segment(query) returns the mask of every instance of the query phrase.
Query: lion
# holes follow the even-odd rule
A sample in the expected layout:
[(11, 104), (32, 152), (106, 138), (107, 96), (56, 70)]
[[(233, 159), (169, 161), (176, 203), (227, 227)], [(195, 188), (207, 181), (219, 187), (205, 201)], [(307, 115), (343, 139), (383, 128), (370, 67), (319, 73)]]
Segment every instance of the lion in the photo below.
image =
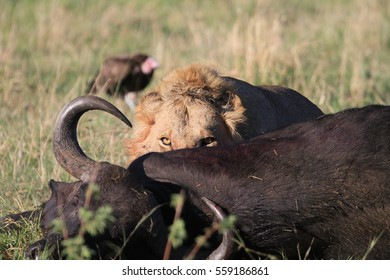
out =
[(299, 93), (289, 88), (277, 86), (255, 86), (240, 80), (231, 77), (221, 76), (215, 69), (203, 64), (193, 64), (174, 70), (161, 80), (154, 90), (143, 97), (136, 109), (133, 119), (133, 131), (130, 137), (126, 142), (131, 161), (140, 156), (149, 152), (163, 152), (182, 148), (209, 147), (219, 145), (230, 145), (294, 123), (307, 121), (323, 115), (322, 111), (314, 104)]

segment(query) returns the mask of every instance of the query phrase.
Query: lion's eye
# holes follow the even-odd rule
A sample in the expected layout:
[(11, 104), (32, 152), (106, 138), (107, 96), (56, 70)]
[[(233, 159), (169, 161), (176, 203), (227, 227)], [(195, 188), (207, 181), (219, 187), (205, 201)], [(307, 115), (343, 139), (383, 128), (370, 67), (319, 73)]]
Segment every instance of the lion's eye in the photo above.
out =
[(167, 146), (170, 146), (171, 144), (171, 140), (169, 138), (163, 137), (161, 139), (160, 137), (160, 141), (163, 145)]
[(209, 145), (215, 141), (216, 139), (212, 137), (208, 137), (201, 140), (201, 146), (205, 146)]

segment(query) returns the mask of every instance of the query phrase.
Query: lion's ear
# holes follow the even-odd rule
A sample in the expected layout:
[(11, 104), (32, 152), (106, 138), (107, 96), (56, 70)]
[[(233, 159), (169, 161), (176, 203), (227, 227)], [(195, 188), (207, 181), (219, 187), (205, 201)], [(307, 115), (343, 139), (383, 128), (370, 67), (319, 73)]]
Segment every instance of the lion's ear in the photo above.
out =
[(238, 95), (231, 91), (227, 90), (221, 95), (218, 101), (218, 106), (220, 110), (220, 113), (225, 121), (231, 133), (233, 140), (237, 142), (242, 140), (241, 135), (237, 131), (238, 125), (244, 123), (246, 120), (245, 114), (245, 110)]

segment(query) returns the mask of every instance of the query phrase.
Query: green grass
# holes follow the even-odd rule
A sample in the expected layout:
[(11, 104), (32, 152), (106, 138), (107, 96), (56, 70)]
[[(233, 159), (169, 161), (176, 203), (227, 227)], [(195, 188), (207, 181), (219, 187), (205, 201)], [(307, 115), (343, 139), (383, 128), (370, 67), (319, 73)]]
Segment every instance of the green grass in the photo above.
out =
[[(35, 208), (49, 197), (47, 182), (52, 178), (58, 180), (73, 180), (55, 161), (52, 151), (52, 130), (57, 115), (62, 106), (74, 98), (84, 93), (87, 82), (95, 73), (103, 58), (112, 54), (143, 51), (154, 56), (161, 64), (149, 89), (163, 76), (173, 69), (194, 62), (206, 62), (216, 66), (223, 74), (234, 76), (255, 84), (276, 84), (291, 87), (303, 94), (329, 113), (343, 109), (373, 103), (390, 104), (390, 2), (383, 0), (337, 0), (325, 1), (295, 0), (231, 1), (151, 0), (78, 1), (74, 0), (54, 1), (44, 0), (4, 0), (0, 10), (0, 215)], [(91, 112), (83, 119), (80, 126), (80, 142), (90, 157), (125, 165), (127, 160), (123, 142), (131, 131), (114, 119), (102, 113)], [(0, 239), (0, 255), (4, 258), (20, 258), (20, 254), (6, 254)], [(130, 117), (131, 113), (121, 101), (110, 99)]]
[[(5, 230), (0, 230), (0, 260), (5, 259), (24, 259), (24, 254), (29, 245), (43, 237), (42, 233), (39, 228), (39, 221), (36, 219), (24, 219), (17, 224), (10, 222)], [(13, 225), (17, 225), (13, 227)]]

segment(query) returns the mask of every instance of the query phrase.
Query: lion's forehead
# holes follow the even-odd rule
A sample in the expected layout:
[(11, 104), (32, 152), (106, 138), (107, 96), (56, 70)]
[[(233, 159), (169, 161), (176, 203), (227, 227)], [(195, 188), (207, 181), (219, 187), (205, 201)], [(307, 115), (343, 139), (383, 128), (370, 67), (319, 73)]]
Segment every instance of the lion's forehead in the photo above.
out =
[(161, 125), (171, 127), (183, 132), (187, 130), (191, 130), (196, 128), (200, 128), (209, 129), (218, 124), (220, 117), (218, 113), (215, 109), (210, 106), (204, 106), (197, 104), (193, 104), (185, 106), (171, 106), (170, 107), (168, 103), (167, 106), (163, 106), (160, 111), (156, 116), (156, 124), (157, 122)]

